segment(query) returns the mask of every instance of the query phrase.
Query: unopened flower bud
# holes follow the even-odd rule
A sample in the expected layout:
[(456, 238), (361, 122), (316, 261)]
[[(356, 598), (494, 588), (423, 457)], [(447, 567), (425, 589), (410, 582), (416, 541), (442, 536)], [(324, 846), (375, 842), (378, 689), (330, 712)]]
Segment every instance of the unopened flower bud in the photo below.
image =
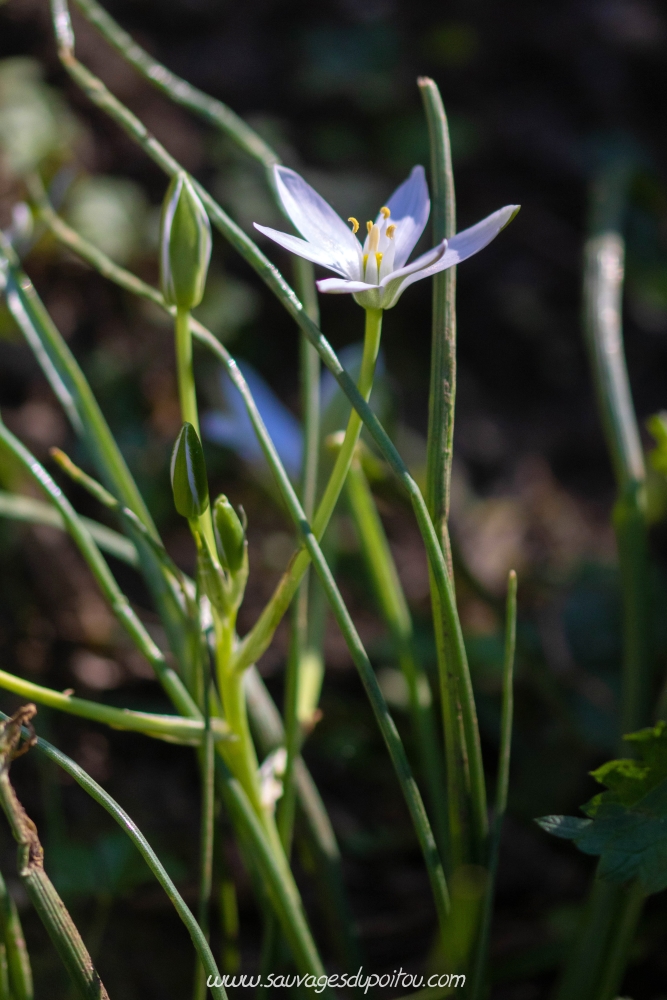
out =
[(226, 496), (220, 495), (214, 503), (213, 512), (214, 525), (219, 557), (222, 565), (232, 574), (236, 574), (243, 564), (245, 549), (245, 528)]
[(160, 272), (162, 292), (167, 302), (185, 310), (191, 310), (202, 301), (211, 253), (211, 230), (207, 213), (188, 176), (181, 172), (172, 179), (166, 194), (162, 210), (160, 244)]
[(174, 501), (178, 513), (191, 520), (202, 515), (209, 506), (209, 498), (206, 468), (202, 447), (198, 436), (193, 426), (186, 422), (181, 429), (173, 450), (171, 462), (171, 479)]

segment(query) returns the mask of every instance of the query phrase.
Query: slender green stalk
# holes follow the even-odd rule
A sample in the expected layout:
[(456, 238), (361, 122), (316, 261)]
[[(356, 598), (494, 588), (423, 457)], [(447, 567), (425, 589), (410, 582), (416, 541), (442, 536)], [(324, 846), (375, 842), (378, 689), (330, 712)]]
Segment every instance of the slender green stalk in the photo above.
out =
[(155, 531), (150, 515), (86, 380), (77, 363), (26, 276), (16, 270), (19, 262), (4, 236), (0, 232), (0, 282), (2, 282), (2, 257), (5, 259), (4, 275), (8, 305), (29, 341), (34, 341), (34, 333), (31, 329), (33, 316), (39, 322), (44, 339), (43, 348), (75, 406), (79, 425), (83, 430), (84, 437), (93, 454), (99, 453), (108, 472), (124, 501), (151, 530)]
[(380, 609), (396, 644), (397, 658), (407, 686), (412, 725), (422, 770), (426, 783), (437, 842), (442, 857), (447, 843), (447, 814), (443, 797), (444, 781), (442, 762), (438, 750), (437, 733), (428, 678), (415, 656), (413, 645), (413, 629), (411, 617), (388, 542), (367, 481), (359, 460), (355, 458), (348, 474), (346, 485), (348, 499)]
[(9, 778), (9, 767), (21, 738), (21, 727), (24, 722), (28, 723), (36, 711), (35, 705), (27, 705), (2, 726), (0, 734), (0, 803), (18, 846), (18, 874), (25, 889), (64, 965), (80, 997), (84, 1000), (108, 1000), (108, 996), (77, 928), (44, 869), (44, 853), (34, 824), (18, 799)]
[[(432, 339), (427, 450), (427, 478), (426, 501), (452, 580), (453, 576), (452, 558), (448, 527), (452, 469), (456, 382), (456, 268), (451, 268), (433, 277)], [(472, 790), (466, 734), (459, 721), (461, 715), (459, 685), (448, 664), (448, 648), (441, 626), (440, 602), (435, 592), (437, 582), (431, 573), (431, 584), (445, 746), (451, 864), (453, 868), (485, 851), (483, 830), (473, 828), (469, 799)], [(427, 118), (431, 156), (432, 224), (435, 244), (456, 233), (456, 204), (449, 132), (445, 111), (437, 85), (430, 78), (420, 78), (418, 82)]]
[(608, 1000), (617, 996), (621, 988), (631, 949), (635, 939), (637, 927), (646, 899), (639, 885), (635, 882), (626, 888), (626, 899), (605, 950), (605, 960), (594, 992), (591, 996), (591, 1000)]
[[(0, 490), (0, 516), (33, 524), (38, 524), (65, 530), (64, 522), (57, 510), (50, 505), (31, 497), (7, 492)], [(85, 517), (81, 517), (82, 522), (90, 533), (99, 548), (118, 559), (136, 568), (139, 562), (136, 548), (130, 540), (104, 525)]]
[[(209, 941), (209, 914), (212, 889), (213, 867), (214, 835), (215, 780), (215, 747), (209, 707), (208, 691), (205, 697), (205, 730), (200, 762), (202, 798), (201, 807), (199, 909), (198, 917), (199, 925), (207, 941)], [(194, 1000), (206, 1000), (206, 970), (201, 961), (197, 961), (195, 975)]]
[[(296, 787), (294, 779), (294, 765), (300, 751), (302, 735), (298, 710), (304, 659), (310, 654), (308, 636), (310, 574), (306, 569), (293, 605), (291, 641), (286, 670), (284, 703), (286, 763), (283, 779), (283, 795), (278, 806), (278, 827), (286, 854), (290, 856), (296, 799)], [(320, 361), (317, 353), (301, 332), (300, 337), (300, 376), (303, 429), (303, 452), (300, 500), (307, 518), (311, 522), (314, 513), (317, 489), (320, 445)], [(298, 256), (295, 260), (295, 272), (297, 288), (309, 316), (317, 323), (319, 315), (313, 265)]]
[(119, 587), (91, 536), (58, 486), (44, 468), (0, 420), (0, 441), (23, 466), (44, 491), (62, 516), (69, 532), (89, 566), (101, 590), (117, 618), (141, 653), (148, 659), (163, 687), (181, 713), (192, 718), (201, 718), (199, 711), (177, 674), (167, 664), (165, 658), (148, 633)]
[[(471, 778), (473, 815), (479, 839), (484, 840), (487, 828), (486, 801), (482, 760), (475, 706), (466, 654), (451, 579), (422, 494), (390, 439), (319, 329), (306, 314), (302, 304), (280, 273), (202, 187), (193, 181), (213, 223), (272, 290), (312, 343), (365, 424), (410, 498), (433, 572), (441, 604), (443, 640), (446, 644), (453, 670), (459, 682), (462, 722), (466, 737)], [(110, 93), (103, 83), (74, 57), (74, 37), (66, 0), (52, 0), (53, 21), (60, 59), (67, 72), (82, 88), (91, 101), (109, 114), (168, 175), (172, 176), (182, 168), (150, 134), (142, 123)], [(199, 338), (215, 351), (220, 344), (199, 331)]]
[[(236, 652), (236, 669), (241, 670), (258, 659), (268, 647), (277, 627), (292, 599), (310, 561), (308, 553), (302, 549), (293, 560), (254, 626), (241, 642)], [(351, 411), (343, 441), (338, 452), (333, 469), (314, 517), (312, 528), (314, 537), (320, 541), (328, 525), (349, 470), (362, 426), (362, 421), (355, 409)], [(366, 313), (364, 345), (358, 388), (365, 402), (370, 395), (381, 335), (382, 311), (368, 309)]]
[[(450, 502), (456, 384), (456, 267), (452, 267), (433, 276), (432, 340), (427, 449), (427, 504), (451, 571), (451, 552), (447, 527)], [(456, 234), (456, 204), (450, 140), (447, 118), (438, 87), (432, 79), (421, 77), (418, 81), (428, 124), (431, 158), (431, 217), (434, 245)]]
[(228, 135), (249, 155), (269, 169), (275, 163), (280, 162), (278, 156), (260, 136), (242, 119), (224, 103), (204, 93), (160, 64), (134, 41), (95, 0), (74, 0), (82, 13), (100, 32), (107, 40), (142, 76), (176, 103), (193, 112)]
[[(135, 732), (177, 744), (197, 746), (202, 744), (205, 728), (201, 719), (155, 714), (116, 708), (49, 689), (0, 670), (0, 688), (36, 702), (66, 713), (108, 725), (114, 729)], [(223, 719), (212, 719), (212, 730), (214, 741), (229, 739), (231, 734)]]
[[(357, 938), (354, 932), (352, 919), (345, 895), (340, 852), (334, 831), (316, 786), (303, 760), (298, 758), (295, 768), (295, 781), (298, 801), (315, 864), (317, 873), (315, 881), (324, 913), (339, 960), (344, 968), (357, 968), (362, 961)], [(244, 674), (244, 683), (251, 722), (262, 753), (266, 754), (285, 744), (283, 721), (256, 668), (252, 665)]]
[(517, 597), (517, 574), (511, 570), (508, 579), (503, 677), (499, 757), (495, 804), (495, 812), (490, 844), (488, 868), (489, 873), (476, 952), (470, 1000), (481, 1000), (483, 992), (499, 855), (500, 841), (504, 816), (506, 811), (509, 781), (513, 719), (513, 685), (516, 644)]
[[(176, 364), (181, 420), (191, 424), (201, 441), (196, 390), (194, 377), (192, 351), (191, 316), (189, 311), (178, 308), (176, 312), (175, 327)], [(198, 519), (199, 529), (207, 541), (212, 557), (215, 558), (216, 551), (210, 507)]]
[[(58, 765), (68, 774), (100, 805), (107, 811), (135, 845), (149, 868), (165, 891), (189, 933), (195, 947), (210, 977), (220, 980), (220, 974), (209, 946), (204, 937), (195, 918), (182, 898), (164, 867), (144, 836), (130, 817), (111, 796), (88, 775), (79, 765), (42, 738), (37, 738), (35, 745), (36, 750)], [(210, 986), (211, 995), (219, 1000), (228, 1000), (223, 986)], [(23, 737), (32, 736), (25, 728), (22, 732)], [(0, 712), (0, 718), (9, 719), (6, 715)]]
[(7, 969), (8, 986), (11, 990), (6, 993), (8, 1000), (33, 1000), (34, 992), (31, 966), (19, 915), (15, 903), (8, 891), (4, 879), (0, 873), (0, 936), (4, 944)]
[(192, 341), (190, 323), (190, 314), (188, 310), (177, 309), (175, 326), (176, 361), (180, 407), (182, 421), (191, 423), (201, 439), (201, 434), (199, 422), (197, 402), (192, 361)]

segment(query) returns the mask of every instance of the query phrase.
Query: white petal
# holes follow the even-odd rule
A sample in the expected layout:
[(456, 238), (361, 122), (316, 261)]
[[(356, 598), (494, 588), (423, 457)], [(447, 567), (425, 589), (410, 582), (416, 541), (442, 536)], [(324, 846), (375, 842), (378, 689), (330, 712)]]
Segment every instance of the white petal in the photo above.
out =
[(510, 223), (521, 207), (517, 205), (509, 205), (493, 213), (473, 226), (457, 234), (449, 240), (445, 255), (436, 270), (440, 270), (462, 261), (475, 254), (486, 246)]
[(420, 256), (409, 264), (401, 268), (396, 268), (381, 281), (380, 284), (383, 288), (390, 282), (396, 279), (406, 276), (436, 263), (441, 259), (446, 252), (447, 246), (447, 241), (443, 239), (443, 242)]
[(314, 263), (319, 264), (347, 278), (347, 271), (340, 266), (337, 257), (323, 247), (312, 244), (295, 236), (254, 223), (255, 228), (286, 249)]
[(509, 223), (518, 213), (520, 206), (510, 205), (497, 211), (475, 225), (463, 231), (450, 239), (443, 255), (434, 263), (410, 274), (401, 280), (398, 288), (393, 286), (385, 288), (385, 295), (388, 303), (383, 308), (389, 308), (394, 305), (402, 293), (414, 282), (433, 275), (459, 263), (473, 255), (489, 244)]
[(326, 201), (296, 172), (286, 167), (274, 166), (274, 177), (277, 191), (284, 209), (296, 228), (307, 241), (330, 252), (332, 258), (336, 259), (336, 270), (352, 275), (358, 273), (361, 257), (361, 246), (349, 227)]
[(347, 280), (343, 280), (336, 278), (326, 278), (316, 282), (319, 291), (325, 293), (341, 294), (361, 292), (377, 288), (379, 286), (359, 281)]
[(430, 203), (424, 168), (415, 165), (408, 179), (395, 190), (387, 203), (391, 213), (389, 221), (396, 224), (395, 243), (395, 265), (400, 268), (404, 265), (422, 233), (427, 223), (430, 211)]

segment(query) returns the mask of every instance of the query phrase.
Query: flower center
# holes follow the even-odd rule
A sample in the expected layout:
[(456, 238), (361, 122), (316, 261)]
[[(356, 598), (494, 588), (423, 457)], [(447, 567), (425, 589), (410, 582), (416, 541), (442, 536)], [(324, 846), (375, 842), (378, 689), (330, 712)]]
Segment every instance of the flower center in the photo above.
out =
[[(391, 213), (389, 207), (383, 206), (380, 210), (381, 219), (380, 223), (367, 222), (366, 226), (368, 234), (364, 244), (363, 261), (363, 280), (371, 284), (378, 284), (382, 278), (392, 270), (394, 257), (394, 238), (396, 231), (396, 224), (388, 222)], [(353, 232), (357, 233), (358, 225), (357, 220), (350, 219), (353, 225)]]

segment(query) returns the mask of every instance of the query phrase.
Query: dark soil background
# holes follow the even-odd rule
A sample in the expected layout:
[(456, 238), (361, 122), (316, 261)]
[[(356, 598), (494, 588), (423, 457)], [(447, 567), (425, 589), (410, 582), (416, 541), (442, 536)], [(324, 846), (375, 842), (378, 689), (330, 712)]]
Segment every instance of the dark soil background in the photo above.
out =
[[(459, 373), (453, 527), (459, 566), (457, 582), (476, 689), (490, 785), (496, 768), (502, 634), (498, 604), (510, 566), (520, 571), (520, 612), (516, 726), (509, 817), (505, 827), (492, 946), (494, 999), (533, 1000), (547, 996), (573, 933), (592, 868), (591, 861), (539, 831), (531, 819), (545, 813), (574, 812), (595, 790), (587, 771), (616, 753), (620, 646), (618, 581), (609, 519), (614, 489), (581, 336), (581, 268), (591, 182), (616, 158), (634, 165), (626, 215), (627, 258), (625, 344), (639, 422), (667, 405), (667, 19), (664, 5), (646, 0), (460, 2), (216, 0), (113, 0), (109, 11), (166, 65), (246, 116), (345, 216), (370, 217), (415, 163), (428, 163), (427, 135), (415, 77), (432, 74), (440, 86), (451, 123), (460, 229), (508, 202), (522, 203), (521, 215), (488, 249), (459, 268)], [(323, 716), (305, 750), (339, 836), (351, 906), (368, 970), (423, 969), (432, 945), (435, 918), (421, 859), (385, 752), (341, 638), (332, 625), (327, 634)], [(98, 958), (111, 997), (174, 1000), (191, 991), (192, 957), (186, 934), (160, 890), (125, 852), (105, 814), (31, 754), (15, 765), (16, 784), (44, 839), (49, 868)], [(166, 462), (179, 424), (169, 330), (155, 317), (43, 238), (26, 258), (26, 268), (92, 383), (175, 558), (192, 569), (190, 537), (172, 509)], [(0, 523), (0, 640), (2, 667), (49, 686), (132, 707), (168, 709), (140, 658), (126, 645), (72, 546), (58, 532)], [(44, 0), (9, 0), (0, 11), (0, 60), (26, 55), (42, 64), (45, 83), (69, 101), (66, 214), (81, 220), (89, 178), (111, 178), (110, 200), (126, 207), (117, 256), (148, 280), (157, 279), (153, 230), (166, 181), (156, 168), (70, 84), (57, 63)], [(41, 711), (37, 730), (75, 758), (125, 806), (170, 865), (186, 898), (195, 905), (197, 880), (198, 790), (193, 752)], [(77, 17), (78, 54), (243, 224), (276, 222), (259, 172), (226, 142), (149, 88)], [(238, 357), (250, 362), (291, 410), (298, 413), (297, 336), (293, 323), (217, 236), (205, 317)], [(384, 322), (386, 417), (417, 473), (422, 469), (428, 389), (430, 291), (426, 282), (412, 287)], [(267, 490), (264, 475), (228, 449), (207, 446), (212, 485), (245, 505), (250, 524), (251, 579), (239, 626), (244, 630), (255, 620), (290, 552), (289, 524)], [(7, 424), (43, 459), (55, 443), (82, 460), (52, 396), (8, 316), (0, 315), (0, 402)], [(390, 482), (378, 485), (382, 512), (416, 621), (422, 656), (432, 670), (426, 565), (411, 514)], [(349, 518), (340, 510), (338, 574), (376, 666), (392, 665), (391, 649), (363, 585), (364, 569)], [(624, 992), (638, 1000), (665, 997), (667, 910), (658, 896), (647, 907)], [(0, 864), (23, 909), (40, 997), (69, 998), (60, 965), (14, 879), (13, 843), (2, 826)], [(262, 927), (225, 819), (215, 879), (232, 874), (239, 894), (243, 969), (257, 967)], [(654, 649), (657, 693), (666, 667), (664, 486), (650, 479), (656, 619)], [(361, 340), (361, 312), (344, 296), (321, 301), (323, 330), (337, 349)], [(286, 628), (259, 665), (276, 699), (281, 699)], [(120, 581), (160, 639), (147, 596), (131, 571), (114, 563)], [(220, 407), (219, 373), (207, 358), (196, 359), (206, 408)], [(23, 187), (6, 163), (0, 170), (0, 207), (5, 225)], [(308, 876), (298, 871), (325, 957), (334, 965)], [(71, 492), (79, 511), (104, 519), (89, 497)], [(1, 466), (4, 487), (26, 489), (12, 468)], [(276, 246), (265, 249), (289, 275), (291, 263)], [(397, 707), (397, 720), (411, 751), (407, 719)], [(2, 693), (0, 706), (8, 711), (18, 702)], [(221, 948), (216, 915), (213, 944)]]

